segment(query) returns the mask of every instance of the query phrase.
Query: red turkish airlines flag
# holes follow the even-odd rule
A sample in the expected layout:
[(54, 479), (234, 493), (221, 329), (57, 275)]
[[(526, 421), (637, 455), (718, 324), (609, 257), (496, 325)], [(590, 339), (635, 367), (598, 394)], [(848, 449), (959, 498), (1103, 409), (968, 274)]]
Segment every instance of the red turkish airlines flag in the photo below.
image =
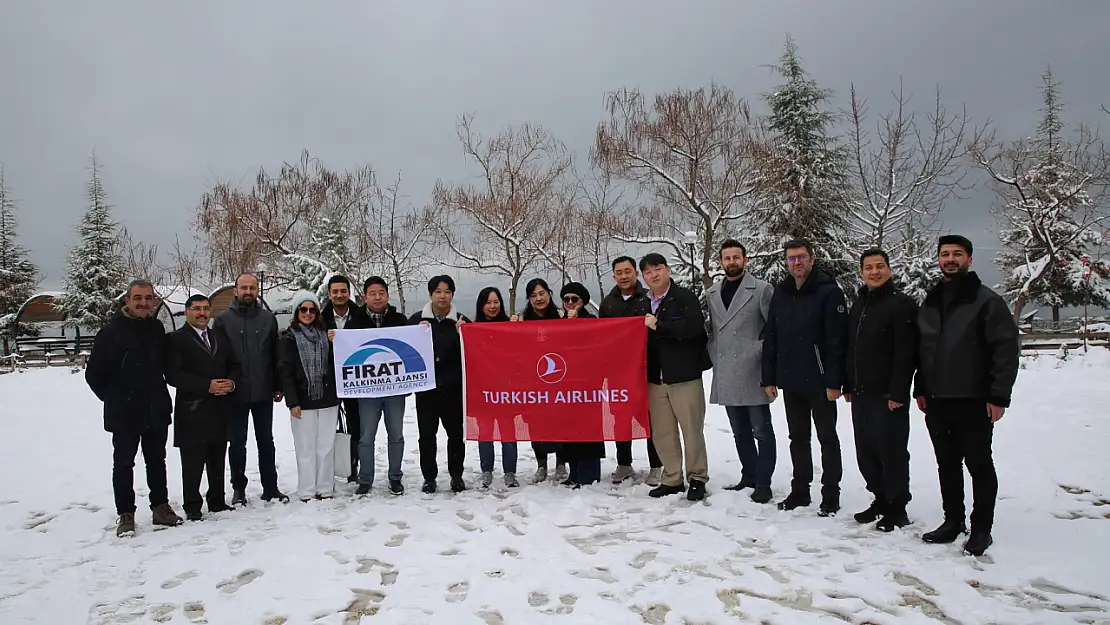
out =
[(468, 440), (491, 441), (593, 442), (646, 439), (650, 431), (646, 376), (646, 329), (642, 317), (611, 319), (570, 319), (516, 322), (470, 323), (461, 326), (464, 361), (464, 407)]

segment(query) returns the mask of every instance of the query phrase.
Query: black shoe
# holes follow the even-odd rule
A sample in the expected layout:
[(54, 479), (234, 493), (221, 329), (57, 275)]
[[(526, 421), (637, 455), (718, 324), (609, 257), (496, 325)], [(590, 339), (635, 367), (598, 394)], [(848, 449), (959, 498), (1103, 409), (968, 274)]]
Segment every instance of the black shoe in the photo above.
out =
[(910, 522), (904, 508), (890, 508), (886, 512), (876, 525), (877, 529), (883, 532), (891, 532), (895, 529), (904, 527), (910, 524)]
[(359, 484), (355, 492), (356, 495), (364, 495), (369, 494), (371, 489), (371, 485), (367, 484)]
[(875, 499), (868, 508), (854, 515), (855, 521), (861, 524), (866, 524), (874, 522), (885, 514), (888, 506), (886, 502), (879, 499)]
[(819, 507), (818, 516), (825, 517), (834, 516), (840, 509), (839, 498), (823, 497), (822, 501)]
[(706, 483), (700, 480), (691, 479), (689, 483), (689, 488), (686, 495), (688, 501), (700, 501), (704, 499), (706, 495)]
[(428, 494), (435, 493), (437, 490), (437, 485), (435, 480), (425, 480), (422, 487), (422, 492)]
[(963, 548), (964, 553), (973, 556), (981, 556), (993, 543), (992, 537), (990, 532), (977, 531), (973, 530), (970, 535), (969, 539), (964, 543)]
[(221, 502), (209, 503), (208, 508), (210, 513), (216, 513), (220, 512), (233, 511), (235, 508), (226, 504), (227, 503)]
[(242, 506), (247, 506), (247, 499), (245, 493), (245, 489), (241, 488), (233, 488), (233, 494), (231, 504), (233, 506), (237, 505)]
[(756, 503), (765, 504), (771, 501), (772, 497), (772, 490), (768, 487), (755, 487), (751, 496), (751, 500)]
[(749, 488), (757, 488), (754, 480), (745, 479), (741, 479), (741, 481), (736, 484), (729, 486), (724, 487), (724, 490), (731, 491), (740, 491)]
[(405, 491), (403, 484), (400, 480), (390, 480), (389, 485), (389, 489), (391, 494), (396, 495), (403, 495)]
[(348, 476), (347, 481), (347, 483), (355, 483), (358, 481), (357, 474), (358, 473), (352, 472), (352, 474)]
[(461, 477), (453, 477), (450, 482), (450, 486), (453, 493), (459, 493), (468, 489), (464, 481)]
[(278, 490), (273, 490), (271, 491), (264, 491), (261, 496), (261, 499), (266, 502), (269, 502), (273, 500), (277, 500), (281, 503), (289, 503), (289, 497), (285, 494)]
[(192, 522), (196, 522), (203, 521), (203, 516), (201, 512), (197, 511), (193, 512), (186, 512), (186, 520)]
[(649, 496), (655, 498), (660, 498), (666, 496), (685, 493), (686, 489), (684, 485), (673, 486), (664, 484), (649, 490)]
[(967, 532), (967, 527), (963, 520), (954, 520), (946, 519), (939, 527), (932, 531), (923, 534), (922, 539), (924, 542), (934, 544), (946, 544), (954, 542), (960, 535)]
[(804, 494), (791, 492), (783, 501), (778, 504), (778, 509), (788, 511), (801, 507), (807, 507), (811, 504), (811, 500), (808, 494)]

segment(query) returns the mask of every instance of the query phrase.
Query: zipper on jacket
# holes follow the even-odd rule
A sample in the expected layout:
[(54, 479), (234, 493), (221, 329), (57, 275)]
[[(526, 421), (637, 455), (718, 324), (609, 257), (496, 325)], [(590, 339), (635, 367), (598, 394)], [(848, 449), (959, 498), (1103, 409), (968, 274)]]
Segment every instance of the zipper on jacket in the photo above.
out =
[(860, 317), (856, 327), (855, 340), (855, 348), (852, 355), (853, 361), (853, 368), (855, 384), (852, 392), (858, 392), (861, 385), (858, 373), (858, 354), (860, 331), (867, 312), (868, 303), (866, 293), (865, 295)]
[(813, 346), (819, 370), (819, 372), (823, 377), (825, 374), (825, 370), (823, 366), (823, 362), (821, 356), (818, 346), (815, 343)]

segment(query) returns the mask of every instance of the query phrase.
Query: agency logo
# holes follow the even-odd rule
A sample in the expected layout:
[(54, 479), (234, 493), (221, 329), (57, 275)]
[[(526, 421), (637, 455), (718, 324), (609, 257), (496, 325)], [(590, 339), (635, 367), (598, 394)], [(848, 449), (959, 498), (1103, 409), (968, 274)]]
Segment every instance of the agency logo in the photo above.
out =
[(345, 360), (341, 369), (343, 388), (380, 388), (384, 390), (400, 390), (417, 386), (428, 377), (427, 363), (419, 351), (407, 342), (395, 338), (384, 337), (373, 339), (362, 344)]
[(536, 366), (536, 372), (541, 381), (550, 384), (555, 384), (563, 380), (566, 374), (567, 366), (565, 361), (562, 356), (556, 353), (547, 353), (540, 357)]

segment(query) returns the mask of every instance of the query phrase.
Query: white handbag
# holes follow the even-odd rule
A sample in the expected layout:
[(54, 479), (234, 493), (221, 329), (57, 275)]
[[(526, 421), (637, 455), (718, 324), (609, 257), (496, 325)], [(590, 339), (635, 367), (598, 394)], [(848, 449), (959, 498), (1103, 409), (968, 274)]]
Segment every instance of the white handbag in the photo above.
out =
[(346, 428), (344, 411), (341, 406), (338, 415), (338, 421), (334, 444), (334, 475), (339, 478), (346, 479), (351, 475), (351, 437)]

